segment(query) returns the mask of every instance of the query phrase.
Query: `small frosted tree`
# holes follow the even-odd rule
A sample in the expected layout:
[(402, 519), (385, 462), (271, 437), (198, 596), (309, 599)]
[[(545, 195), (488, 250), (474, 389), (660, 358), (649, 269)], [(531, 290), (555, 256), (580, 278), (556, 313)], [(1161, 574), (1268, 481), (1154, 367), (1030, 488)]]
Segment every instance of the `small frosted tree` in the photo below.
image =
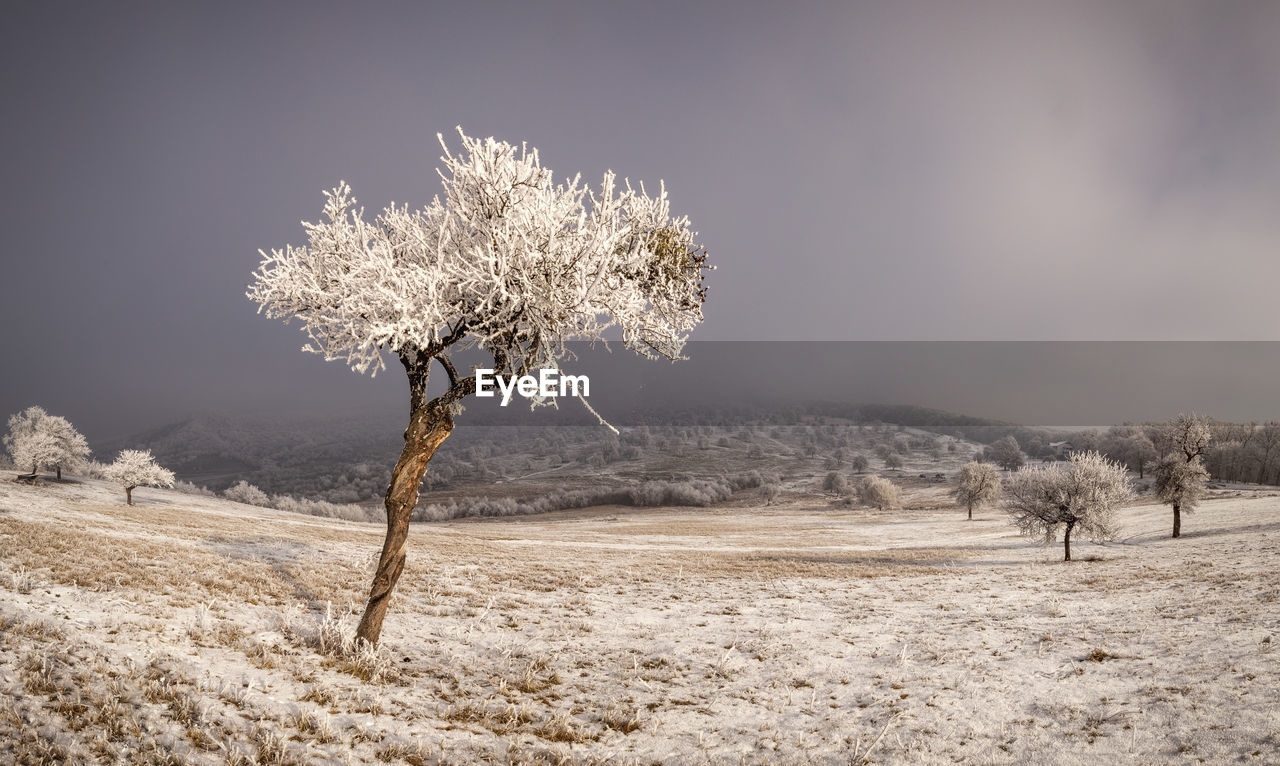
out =
[(974, 508), (993, 504), (999, 499), (1001, 490), (1001, 480), (998, 472), (994, 466), (974, 461), (963, 466), (957, 474), (956, 483), (951, 493), (959, 506), (967, 509), (968, 519), (972, 521)]
[(1158, 458), (1156, 449), (1150, 438), (1141, 433), (1136, 433), (1127, 437), (1122, 448), (1124, 455), (1124, 462), (1133, 469), (1138, 471), (1140, 480), (1145, 478), (1146, 467)]
[(1187, 461), (1181, 455), (1169, 454), (1159, 463), (1155, 471), (1155, 494), (1160, 501), (1173, 507), (1173, 538), (1180, 538), (1181, 520), (1181, 512), (1193, 512), (1205, 493), (1209, 474), (1199, 456)]
[(90, 453), (86, 438), (77, 431), (67, 419), (49, 414), (40, 406), (32, 406), (10, 417), (8, 422), (9, 432), (3, 440), (16, 466), (23, 469), (30, 465), (32, 474), (38, 473), (41, 468), (54, 467), (57, 479), (61, 480), (63, 469), (73, 470), (85, 466)]
[(876, 476), (863, 477), (857, 487), (857, 498), (860, 503), (881, 510), (897, 507), (899, 503), (899, 488), (887, 479)]
[(865, 473), (869, 468), (869, 460), (864, 454), (858, 453), (853, 456), (850, 461), (851, 467), (856, 473)]
[[(476, 379), (457, 370), (451, 356), (471, 348), (488, 354), (498, 375), (523, 375), (537, 368), (558, 370), (571, 356), (565, 342), (601, 340), (614, 327), (623, 346), (648, 358), (679, 359), (689, 332), (702, 320), (706, 255), (684, 217), (672, 217), (664, 188), (654, 197), (606, 173), (599, 188), (591, 191), (575, 177), (557, 184), (534, 151), (491, 139), (472, 139), (459, 130), (463, 152), (442, 157), (444, 195), (418, 211), (393, 204), (368, 221), (344, 182), (328, 193), (321, 223), (303, 223), (308, 243), (266, 253), (247, 294), (268, 317), (298, 318), (310, 341), (304, 350), (343, 360), (358, 374), (384, 369), (383, 351), (391, 352), (405, 369), (409, 384), (409, 423), (385, 499), (387, 531), (357, 638), (377, 644), (390, 597), (404, 567), (409, 523), (428, 462), (451, 432), (463, 399), (476, 391)], [(445, 390), (433, 399), (427, 394), (431, 363), (439, 364), (447, 378)]]
[(1006, 436), (992, 443), (989, 449), (990, 459), (997, 465), (1006, 470), (1012, 471), (1020, 468), (1024, 463), (1023, 453), (1016, 439), (1012, 436)]
[(132, 490), (140, 486), (163, 487), (173, 487), (175, 478), (173, 472), (159, 466), (149, 450), (122, 450), (116, 459), (107, 469), (108, 479), (125, 489), (127, 505), (132, 505)]
[[(1171, 423), (1167, 432), (1174, 460), (1181, 460), (1187, 467), (1176, 471), (1166, 465), (1169, 455), (1162, 461), (1157, 471), (1162, 471), (1168, 497), (1173, 498), (1190, 491), (1191, 502), (1169, 500), (1162, 496), (1162, 501), (1171, 505), (1173, 512), (1173, 538), (1180, 538), (1181, 510), (1191, 511), (1204, 491), (1204, 484), (1209, 476), (1202, 459), (1213, 437), (1211, 425), (1207, 418), (1192, 413), (1179, 415)], [(1159, 486), (1161, 479), (1157, 476), (1157, 494), (1160, 495)], [(1192, 484), (1199, 481), (1199, 488), (1193, 488)]]
[(1099, 542), (1113, 539), (1117, 531), (1115, 511), (1118, 506), (1132, 497), (1132, 490), (1126, 469), (1122, 464), (1109, 460), (1095, 451), (1074, 453), (1066, 466), (1043, 466), (1020, 469), (1005, 484), (1004, 493), (1006, 509), (1014, 523), (1024, 535), (1042, 537), (1046, 545), (1055, 541), (1059, 529), (1063, 529), (1064, 561), (1071, 561), (1070, 543), (1073, 532), (1082, 533)]

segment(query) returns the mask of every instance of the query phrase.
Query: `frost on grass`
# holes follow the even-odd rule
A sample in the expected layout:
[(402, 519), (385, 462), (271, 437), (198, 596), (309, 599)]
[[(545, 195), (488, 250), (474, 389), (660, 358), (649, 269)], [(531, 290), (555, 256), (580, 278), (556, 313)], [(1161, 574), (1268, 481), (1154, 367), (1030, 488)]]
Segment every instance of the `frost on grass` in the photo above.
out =
[[(1153, 503), (1118, 508), (1119, 541), (1105, 548), (1078, 542), (1084, 563), (1064, 567), (1051, 552), (1016, 537), (1003, 520), (956, 515), (943, 487), (928, 488), (937, 508), (886, 513), (831, 509), (826, 498), (774, 507), (661, 508), (442, 524), (416, 542), (408, 580), (377, 656), (362, 659), (352, 637), (376, 529), (160, 490), (131, 510), (104, 484), (22, 486), (0, 482), (0, 598), (0, 762), (281, 763), (750, 763), (1267, 762), (1280, 744), (1277, 604), (1280, 497), (1207, 495), (1196, 514), (1198, 534), (1168, 541), (1167, 507)], [(903, 506), (919, 506), (926, 490), (904, 481)]]
[(356, 678), (375, 683), (385, 683), (397, 680), (396, 666), (392, 656), (392, 649), (385, 645), (374, 645), (355, 636), (350, 612), (343, 618), (336, 617), (330, 602), (325, 608), (325, 612), (312, 620), (311, 625), (300, 627), (297, 620), (285, 618), (282, 622), (280, 630), (288, 638), (317, 651), (330, 660), (332, 665)]

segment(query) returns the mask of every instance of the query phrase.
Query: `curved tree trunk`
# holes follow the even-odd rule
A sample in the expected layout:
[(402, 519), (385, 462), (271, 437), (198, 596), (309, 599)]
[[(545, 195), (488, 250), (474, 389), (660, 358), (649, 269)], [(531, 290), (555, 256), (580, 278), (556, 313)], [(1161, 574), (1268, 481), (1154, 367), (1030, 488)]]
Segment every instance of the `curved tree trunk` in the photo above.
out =
[(1173, 507), (1173, 527), (1172, 538), (1180, 538), (1180, 504), (1174, 502)]
[(1074, 524), (1069, 522), (1066, 526), (1064, 536), (1064, 561), (1071, 562), (1070, 541), (1070, 537)]
[(450, 434), (453, 427), (453, 419), (448, 407), (435, 400), (426, 403), (427, 371), (426, 360), (419, 363), (404, 362), (410, 378), (411, 398), (411, 420), (404, 434), (405, 444), (393, 473), (385, 500), (387, 531), (365, 610), (356, 632), (357, 638), (376, 645), (379, 640), (390, 597), (404, 568), (410, 518), (417, 502), (420, 484), (429, 461), (439, 447)]

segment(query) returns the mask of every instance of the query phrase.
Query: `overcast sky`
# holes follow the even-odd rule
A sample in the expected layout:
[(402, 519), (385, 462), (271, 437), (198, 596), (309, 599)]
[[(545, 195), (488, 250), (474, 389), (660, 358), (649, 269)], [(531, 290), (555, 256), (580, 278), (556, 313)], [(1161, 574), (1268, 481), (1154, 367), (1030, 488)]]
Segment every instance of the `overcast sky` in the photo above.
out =
[(149, 426), (190, 412), (400, 400), (403, 380), (369, 380), (300, 352), (299, 330), (259, 317), (242, 293), (262, 249), (302, 240), (299, 220), (318, 218), (323, 191), (345, 178), (365, 205), (426, 202), (438, 191), (436, 134), (461, 125), (471, 134), (531, 143), (555, 172), (597, 179), (607, 169), (649, 184), (665, 178), (675, 209), (691, 216), (716, 265), (701, 340), (1280, 340), (1275, 301), (1280, 261), (1280, 3), (1270, 2), (1018, 2), (726, 3), (6, 3), (0, 45), (5, 162), (0, 249), (0, 410), (37, 403), (102, 429), (126, 420)]

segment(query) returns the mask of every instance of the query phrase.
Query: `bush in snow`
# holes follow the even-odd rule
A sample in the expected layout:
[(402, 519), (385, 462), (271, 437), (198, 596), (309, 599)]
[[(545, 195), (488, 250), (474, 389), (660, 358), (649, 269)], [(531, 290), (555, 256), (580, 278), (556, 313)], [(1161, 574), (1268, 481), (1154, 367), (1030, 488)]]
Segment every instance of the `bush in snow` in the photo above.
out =
[(652, 507), (659, 506), (706, 506), (729, 499), (733, 488), (726, 482), (706, 480), (688, 480), (678, 482), (650, 481), (630, 491), (631, 505)]
[(662, 480), (648, 481), (632, 488), (561, 491), (538, 497), (521, 499), (476, 497), (452, 499), (446, 502), (419, 507), (412, 516), (413, 521), (436, 521), (475, 516), (512, 516), (605, 505), (619, 505), (645, 507), (666, 506), (686, 506), (701, 507), (728, 500), (734, 491), (754, 488), (777, 482), (777, 478), (767, 477), (755, 470), (741, 475), (711, 480), (702, 479)]
[(271, 503), (269, 496), (259, 488), (242, 480), (222, 492), (224, 498), (236, 502), (261, 507), (269, 507)]
[(883, 510), (899, 506), (899, 488), (888, 480), (877, 476), (869, 476), (862, 479), (857, 486), (856, 495), (861, 504)]
[(359, 505), (339, 504), (317, 500), (297, 499), (287, 495), (272, 495), (269, 505), (279, 510), (321, 517), (360, 522), (380, 521), (383, 515), (376, 509), (367, 509)]

